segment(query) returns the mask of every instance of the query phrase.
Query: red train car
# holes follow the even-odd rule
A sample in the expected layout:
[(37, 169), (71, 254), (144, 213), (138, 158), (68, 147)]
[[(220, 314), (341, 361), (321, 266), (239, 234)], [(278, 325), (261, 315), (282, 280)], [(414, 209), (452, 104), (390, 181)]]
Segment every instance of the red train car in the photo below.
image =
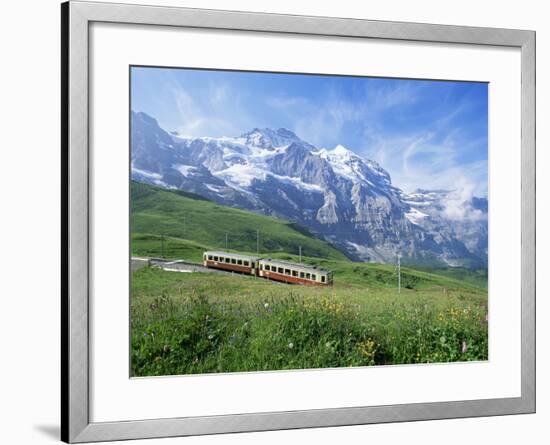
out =
[(260, 259), (258, 262), (258, 276), (287, 283), (300, 284), (314, 286), (333, 285), (333, 272), (316, 266), (312, 266), (271, 259)]
[(206, 251), (203, 255), (203, 265), (206, 267), (231, 271), (253, 275), (257, 275), (257, 269), (259, 257), (238, 254), (220, 251)]

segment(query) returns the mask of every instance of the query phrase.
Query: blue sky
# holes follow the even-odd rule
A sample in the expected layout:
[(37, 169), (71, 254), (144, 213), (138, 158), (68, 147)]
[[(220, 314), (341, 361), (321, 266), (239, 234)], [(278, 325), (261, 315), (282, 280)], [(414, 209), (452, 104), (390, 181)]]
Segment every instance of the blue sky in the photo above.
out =
[(488, 84), (482, 83), (389, 79), (357, 77), (304, 75), (134, 67), (131, 71), (132, 92), (131, 103), (133, 111), (143, 111), (155, 118), (165, 130), (192, 136), (237, 136), (256, 127), (285, 128), (292, 130), (301, 138), (321, 148), (332, 148), (340, 143), (360, 155), (376, 161), (389, 172), (395, 185), (409, 191), (419, 188), (460, 189), (476, 196), (487, 196), (488, 119)]

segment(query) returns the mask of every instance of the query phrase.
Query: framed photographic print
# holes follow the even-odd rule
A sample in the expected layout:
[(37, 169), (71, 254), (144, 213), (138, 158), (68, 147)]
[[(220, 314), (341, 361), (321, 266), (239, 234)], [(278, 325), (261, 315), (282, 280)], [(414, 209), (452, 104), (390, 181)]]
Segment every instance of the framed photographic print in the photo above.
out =
[(69, 443), (526, 413), (535, 411), (535, 34), (528, 31), (70, 1), (62, 5), (63, 156), (62, 439)]

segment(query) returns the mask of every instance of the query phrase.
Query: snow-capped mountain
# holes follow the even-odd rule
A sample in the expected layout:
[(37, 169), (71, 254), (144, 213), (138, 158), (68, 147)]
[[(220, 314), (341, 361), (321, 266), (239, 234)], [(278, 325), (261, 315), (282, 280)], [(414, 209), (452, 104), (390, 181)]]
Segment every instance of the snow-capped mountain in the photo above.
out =
[(164, 131), (153, 118), (145, 114), (133, 112), (131, 118), (131, 148), (132, 178), (138, 181), (196, 193), (219, 203), (285, 218), (307, 227), (311, 232), (335, 245), (355, 260), (389, 262), (400, 252), (407, 261), (422, 261), (453, 265), (487, 265), (487, 200), (463, 196), (459, 193), (446, 191), (418, 191), (409, 195), (392, 185), (390, 175), (378, 163), (363, 158), (340, 145), (332, 149), (317, 148), (286, 129), (255, 129), (238, 137), (204, 138), (188, 137)]

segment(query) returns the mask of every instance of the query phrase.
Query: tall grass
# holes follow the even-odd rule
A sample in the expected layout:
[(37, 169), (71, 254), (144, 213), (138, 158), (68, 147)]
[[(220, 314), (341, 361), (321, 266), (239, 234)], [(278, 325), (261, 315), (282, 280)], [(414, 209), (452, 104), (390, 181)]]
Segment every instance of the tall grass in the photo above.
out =
[[(139, 376), (337, 367), (481, 360), (487, 360), (488, 343), (486, 311), (484, 306), (464, 304), (439, 307), (427, 304), (420, 299), (410, 301), (405, 304), (391, 303), (382, 310), (370, 313), (357, 304), (343, 302), (326, 295), (321, 298), (296, 293), (289, 287), (279, 287), (278, 294), (250, 300), (219, 298), (213, 293), (207, 295), (190, 291), (176, 298), (165, 289), (156, 297), (134, 296), (132, 300), (131, 329), (132, 352), (131, 361), (132, 375)], [(156, 277), (154, 272), (142, 271), (140, 276), (148, 278)]]

